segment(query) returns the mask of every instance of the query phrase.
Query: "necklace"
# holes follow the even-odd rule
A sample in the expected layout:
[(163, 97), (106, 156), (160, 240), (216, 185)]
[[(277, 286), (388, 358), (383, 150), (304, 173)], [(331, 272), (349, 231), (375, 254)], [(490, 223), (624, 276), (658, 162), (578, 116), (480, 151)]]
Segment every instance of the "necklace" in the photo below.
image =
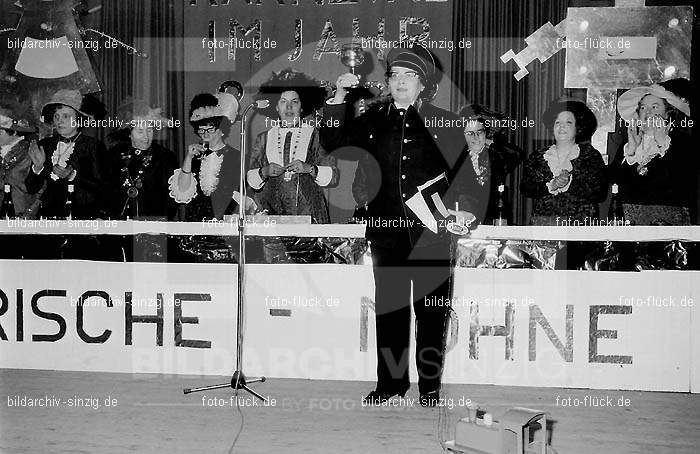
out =
[[(151, 164), (153, 156), (149, 149), (145, 151), (137, 150), (132, 153), (131, 148), (129, 151), (123, 152), (121, 156), (122, 162), (121, 175), (122, 183), (122, 187), (126, 189), (127, 196), (132, 199), (138, 197), (139, 191), (143, 186), (143, 176), (146, 170)], [(141, 155), (141, 160), (140, 164), (136, 170), (136, 175), (133, 177), (129, 169), (132, 159)]]

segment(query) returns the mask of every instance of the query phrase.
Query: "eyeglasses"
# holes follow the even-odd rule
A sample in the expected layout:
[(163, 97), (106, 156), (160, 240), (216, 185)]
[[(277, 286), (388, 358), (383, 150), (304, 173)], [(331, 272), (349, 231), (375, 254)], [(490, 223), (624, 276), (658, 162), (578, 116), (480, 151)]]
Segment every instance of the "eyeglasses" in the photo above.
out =
[(212, 126), (208, 127), (202, 127), (198, 128), (197, 133), (200, 135), (204, 135), (205, 133), (209, 133), (211, 134), (215, 132), (216, 130), (216, 128)]
[(479, 129), (475, 131), (465, 131), (465, 136), (472, 138), (476, 136), (484, 136), (485, 134), (485, 130), (483, 129)]
[(389, 73), (389, 79), (393, 81), (400, 80), (413, 80), (418, 78), (419, 77), (418, 73), (417, 73), (413, 71), (409, 71), (402, 73), (400, 73), (393, 71)]

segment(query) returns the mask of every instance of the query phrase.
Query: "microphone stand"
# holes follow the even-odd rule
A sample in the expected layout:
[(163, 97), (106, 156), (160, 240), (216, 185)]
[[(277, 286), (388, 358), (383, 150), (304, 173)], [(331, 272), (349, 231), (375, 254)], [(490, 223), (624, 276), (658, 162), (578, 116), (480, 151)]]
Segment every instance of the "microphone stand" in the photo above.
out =
[(267, 381), (265, 377), (247, 378), (242, 371), (243, 338), (242, 329), (244, 315), (245, 293), (245, 205), (246, 198), (245, 192), (245, 167), (246, 145), (246, 131), (247, 115), (256, 104), (255, 103), (248, 106), (240, 116), (241, 120), (240, 145), (240, 161), (239, 190), (240, 198), (238, 224), (238, 249), (239, 253), (238, 268), (238, 289), (236, 335), (236, 369), (228, 383), (196, 388), (183, 388), (183, 394), (230, 387), (235, 390), (234, 396), (238, 396), (238, 392), (241, 388), (266, 403), (267, 399), (248, 386), (251, 383)]

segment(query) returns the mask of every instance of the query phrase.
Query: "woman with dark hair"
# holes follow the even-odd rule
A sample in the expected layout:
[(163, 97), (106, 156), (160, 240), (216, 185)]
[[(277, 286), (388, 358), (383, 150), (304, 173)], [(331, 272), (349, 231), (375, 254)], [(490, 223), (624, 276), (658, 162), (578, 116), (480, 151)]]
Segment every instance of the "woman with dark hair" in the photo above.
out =
[(330, 223), (327, 203), (322, 188), (334, 185), (338, 180), (338, 171), (335, 158), (327, 154), (319, 142), (318, 122), (315, 117), (308, 118), (323, 104), (326, 92), (318, 82), (301, 73), (290, 70), (283, 70), (260, 87), (259, 97), (269, 100), (277, 119), (270, 122), (272, 127), (258, 135), (252, 150), (247, 178), (248, 184), (257, 192), (256, 196), (262, 208), (272, 215), (310, 215), (313, 223)]
[[(190, 114), (190, 123), (201, 142), (189, 145), (187, 153), (180, 168), (176, 169), (168, 181), (171, 196), (176, 202), (187, 204), (185, 218), (189, 221), (199, 221), (212, 218), (221, 219), (226, 215), (237, 213), (239, 200), (240, 152), (223, 141), (238, 113), (238, 102), (233, 95), (226, 93), (203, 93), (195, 96), (191, 101)], [(255, 209), (255, 203), (247, 197), (246, 210)]]
[(30, 171), (31, 161), (28, 151), (29, 144), (24, 135), (35, 132), (35, 128), (31, 126), (28, 121), (15, 113), (15, 109), (0, 107), (0, 205), (4, 202), (4, 186), (9, 185), (16, 216), (26, 218), (35, 218), (38, 205), (37, 195), (28, 193), (25, 183), (25, 179)]
[(499, 122), (505, 119), (502, 115), (491, 111), (477, 104), (470, 104), (461, 109), (458, 115), (464, 120), (464, 134), (467, 144), (463, 152), (463, 158), (468, 158), (477, 178), (473, 187), (481, 187), (480, 196), (481, 205), (487, 208), (484, 223), (490, 223), (496, 216), (497, 207), (496, 207), (498, 187), (505, 184), (507, 176), (523, 161), (524, 153), (520, 148), (507, 142), (503, 134), (504, 128), (499, 126)]
[(614, 183), (618, 184), (620, 197), (623, 204), (624, 218), (634, 225), (687, 225), (691, 223), (690, 208), (697, 200), (698, 159), (690, 141), (690, 104), (688, 99), (692, 91), (688, 79), (674, 79), (649, 86), (633, 88), (622, 94), (618, 101), (618, 112), (627, 125), (628, 141), (616, 155), (611, 166)]
[(177, 158), (173, 152), (153, 141), (155, 133), (168, 125), (168, 119), (163, 116), (160, 108), (153, 108), (141, 100), (127, 100), (118, 109), (118, 119), (124, 127), (109, 136), (114, 141), (107, 154), (111, 162), (105, 166), (104, 171), (110, 183), (107, 196), (112, 218), (116, 219), (135, 218), (145, 218), (161, 220), (169, 220), (174, 217), (176, 206), (173, 200), (169, 197), (168, 178), (177, 167)]
[(598, 204), (605, 199), (607, 192), (607, 172), (601, 154), (591, 145), (590, 140), (597, 127), (597, 121), (595, 116), (585, 103), (575, 100), (561, 100), (552, 104), (543, 115), (544, 124), (553, 132), (555, 143), (548, 148), (534, 151), (526, 161), (521, 189), (524, 195), (533, 199), (532, 217), (530, 223), (534, 225), (558, 225), (563, 221), (584, 223), (586, 219), (592, 220), (598, 217), (599, 209)]

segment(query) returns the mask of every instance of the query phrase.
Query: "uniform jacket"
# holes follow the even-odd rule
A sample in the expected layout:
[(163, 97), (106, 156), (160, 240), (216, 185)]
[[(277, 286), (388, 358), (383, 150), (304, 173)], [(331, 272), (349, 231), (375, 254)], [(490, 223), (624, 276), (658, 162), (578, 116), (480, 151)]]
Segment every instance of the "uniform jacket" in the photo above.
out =
[[(427, 103), (411, 106), (407, 109), (398, 109), (392, 102), (374, 104), (361, 116), (354, 118), (347, 113), (348, 104), (329, 105), (324, 106), (324, 126), (321, 130), (321, 143), (328, 151), (342, 146), (351, 145), (362, 149), (353, 185), (353, 194), (358, 205), (367, 205), (367, 217), (375, 221), (367, 226), (367, 237), (375, 243), (390, 247), (397, 242), (397, 234), (407, 234), (412, 245), (423, 245), (445, 240), (448, 236), (443, 233), (434, 234), (426, 228), (406, 205), (406, 201), (418, 192), (418, 186), (444, 173), (448, 180), (448, 188), (440, 195), (447, 208), (454, 209), (456, 200), (460, 202), (459, 209), (478, 213), (474, 172), (469, 163), (458, 166), (459, 157), (466, 143), (456, 115)], [(405, 221), (394, 228), (381, 226), (376, 228), (377, 221)], [(340, 125), (333, 128), (327, 125)]]

